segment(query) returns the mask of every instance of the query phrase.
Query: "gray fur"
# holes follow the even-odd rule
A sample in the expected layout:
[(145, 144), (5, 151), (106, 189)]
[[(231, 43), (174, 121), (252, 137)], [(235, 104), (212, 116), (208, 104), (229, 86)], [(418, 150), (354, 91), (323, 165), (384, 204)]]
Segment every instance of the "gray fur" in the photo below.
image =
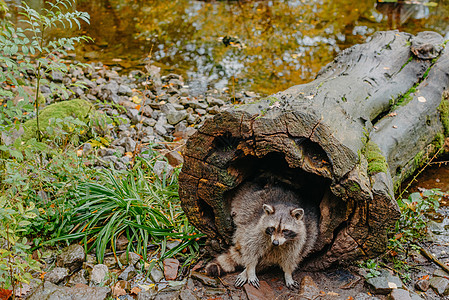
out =
[[(256, 274), (256, 267), (261, 268), (272, 265), (279, 265), (285, 273), (286, 284), (289, 288), (298, 287), (298, 283), (292, 279), (292, 273), (298, 265), (310, 252), (314, 247), (318, 234), (318, 218), (315, 212), (307, 207), (294, 192), (281, 185), (269, 184), (263, 187), (255, 183), (245, 183), (235, 195), (231, 206), (231, 210), (236, 228), (233, 238), (234, 245), (225, 253), (220, 255), (205, 268), (210, 275), (218, 275), (222, 274), (210, 270), (217, 269), (226, 272), (233, 272), (237, 266), (244, 266), (244, 271), (238, 275), (235, 285), (241, 286), (248, 282), (256, 287), (260, 286)], [(290, 234), (284, 234), (283, 229), (289, 230)]]

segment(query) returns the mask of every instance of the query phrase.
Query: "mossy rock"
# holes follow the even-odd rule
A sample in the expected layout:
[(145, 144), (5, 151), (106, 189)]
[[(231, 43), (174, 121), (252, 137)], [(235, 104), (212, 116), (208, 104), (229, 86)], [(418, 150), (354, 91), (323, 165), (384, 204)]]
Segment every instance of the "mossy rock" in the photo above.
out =
[[(48, 137), (46, 129), (50, 125), (50, 119), (55, 118), (63, 119), (67, 117), (72, 117), (80, 120), (86, 123), (90, 121), (102, 119), (107, 123), (107, 117), (94, 109), (92, 104), (85, 100), (79, 99), (70, 100), (56, 103), (50, 105), (41, 110), (39, 114), (40, 129), (44, 135)], [(36, 137), (37, 125), (36, 117), (33, 119), (29, 120), (23, 124), (25, 131), (22, 137), (23, 141)], [(98, 124), (103, 122), (94, 122)]]

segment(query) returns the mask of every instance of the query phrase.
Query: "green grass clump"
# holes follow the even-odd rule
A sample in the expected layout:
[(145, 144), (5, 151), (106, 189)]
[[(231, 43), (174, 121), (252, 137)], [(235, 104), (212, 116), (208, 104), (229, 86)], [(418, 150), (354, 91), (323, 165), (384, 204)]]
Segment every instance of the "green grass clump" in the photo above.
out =
[[(78, 186), (76, 194), (77, 203), (65, 220), (64, 227), (71, 228), (71, 233), (56, 238), (48, 242), (64, 241), (71, 242), (81, 240), (88, 251), (95, 249), (97, 259), (101, 264), (108, 249), (115, 253), (115, 245), (118, 237), (123, 234), (130, 242), (127, 250), (138, 253), (145, 259), (156, 256), (160, 259), (174, 256), (183, 251), (188, 253), (187, 257), (191, 259), (198, 254), (198, 247), (197, 239), (201, 237), (189, 223), (181, 208), (178, 193), (177, 174), (167, 178), (159, 179), (153, 171), (154, 160), (139, 158), (139, 162), (132, 170), (122, 173), (115, 171), (101, 172), (96, 175), (96, 180), (90, 180)], [(169, 240), (177, 240), (181, 242), (174, 248), (168, 250), (166, 246)], [(149, 255), (148, 250), (149, 245), (156, 246), (157, 250)]]
[(361, 153), (364, 154), (364, 155), (368, 162), (368, 175), (372, 175), (373, 174), (382, 172), (387, 173), (388, 167), (388, 165), (385, 158), (381, 152), (378, 146), (378, 145), (371, 141), (368, 141), (365, 146)]

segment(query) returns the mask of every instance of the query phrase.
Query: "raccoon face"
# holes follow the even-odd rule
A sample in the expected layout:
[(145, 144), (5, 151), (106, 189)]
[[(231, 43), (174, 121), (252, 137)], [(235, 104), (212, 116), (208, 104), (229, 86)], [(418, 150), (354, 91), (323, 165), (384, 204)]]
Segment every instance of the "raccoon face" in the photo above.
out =
[(296, 238), (298, 234), (295, 230), (295, 226), (296, 222), (302, 219), (305, 211), (301, 208), (292, 209), (289, 214), (284, 215), (280, 213), (278, 216), (275, 215), (276, 211), (274, 207), (270, 205), (264, 204), (263, 208), (267, 216), (272, 216), (266, 219), (268, 225), (265, 230), (265, 233), (271, 237), (271, 241), (273, 246), (280, 246), (287, 242)]

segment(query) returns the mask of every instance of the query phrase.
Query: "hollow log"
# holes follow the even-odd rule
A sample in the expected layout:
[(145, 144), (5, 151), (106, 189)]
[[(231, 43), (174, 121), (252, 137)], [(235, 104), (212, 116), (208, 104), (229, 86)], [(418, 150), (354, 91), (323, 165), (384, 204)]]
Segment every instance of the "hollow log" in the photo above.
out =
[(337, 263), (346, 263), (358, 258), (378, 255), (386, 250), (387, 230), (398, 219), (400, 212), (394, 197), (395, 188), (416, 170), (425, 160), (442, 146), (449, 131), (447, 88), (449, 84), (449, 53), (441, 36), (433, 32), (423, 32), (416, 35), (394, 31), (377, 32), (368, 42), (344, 50), (329, 64), (321, 70), (314, 81), (293, 87), (256, 102), (234, 107), (211, 118), (189, 139), (184, 153), (185, 161), (179, 177), (179, 192), (183, 208), (192, 224), (207, 235), (209, 250), (221, 252), (232, 243), (233, 225), (230, 208), (236, 190), (244, 183), (252, 180), (263, 172), (273, 173), (301, 191), (320, 208), (319, 226), (320, 234), (312, 255), (306, 261), (304, 267), (310, 269), (323, 269)]

